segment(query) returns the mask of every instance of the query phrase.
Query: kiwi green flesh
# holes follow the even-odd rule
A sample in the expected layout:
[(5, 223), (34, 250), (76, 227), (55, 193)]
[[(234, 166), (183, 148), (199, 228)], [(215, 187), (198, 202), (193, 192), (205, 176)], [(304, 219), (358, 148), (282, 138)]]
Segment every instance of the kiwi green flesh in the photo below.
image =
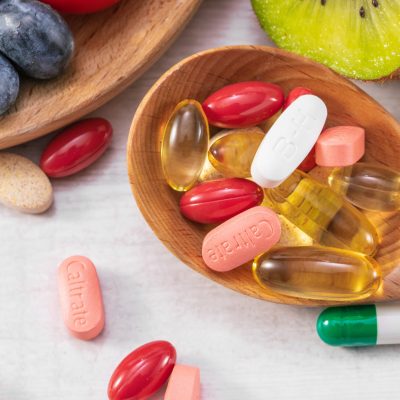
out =
[(400, 0), (252, 0), (253, 7), (263, 28), (275, 43), (280, 47), (305, 56), (328, 66), (337, 72), (347, 77), (365, 80), (375, 80), (390, 76), (400, 67)]

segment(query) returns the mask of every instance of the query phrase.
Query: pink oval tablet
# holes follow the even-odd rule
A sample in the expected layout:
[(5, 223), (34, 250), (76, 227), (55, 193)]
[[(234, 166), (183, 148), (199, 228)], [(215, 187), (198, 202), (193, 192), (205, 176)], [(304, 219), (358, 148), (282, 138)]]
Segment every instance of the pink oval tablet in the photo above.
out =
[(65, 260), (59, 267), (58, 274), (59, 291), (63, 316), (65, 324), (72, 335), (83, 340), (91, 340), (100, 334), (104, 327), (104, 310), (100, 286), (95, 267), (91, 261), (87, 258), (82, 256), (72, 256)]
[(184, 365), (175, 365), (169, 380), (165, 395), (164, 400), (200, 400), (200, 371), (197, 367), (193, 367)]
[(279, 218), (273, 211), (265, 207), (259, 206), (250, 209), (230, 219), (208, 233), (204, 239), (202, 249), (202, 257), (207, 266), (215, 271), (224, 272), (231, 270), (253, 259), (258, 255), (268, 250), (279, 241), (281, 233), (281, 227)]
[(316, 165), (330, 167), (340, 167), (349, 166), (354, 164), (361, 159), (365, 151), (365, 131), (363, 128), (354, 126), (336, 126), (338, 127), (329, 128), (322, 132), (316, 144)]

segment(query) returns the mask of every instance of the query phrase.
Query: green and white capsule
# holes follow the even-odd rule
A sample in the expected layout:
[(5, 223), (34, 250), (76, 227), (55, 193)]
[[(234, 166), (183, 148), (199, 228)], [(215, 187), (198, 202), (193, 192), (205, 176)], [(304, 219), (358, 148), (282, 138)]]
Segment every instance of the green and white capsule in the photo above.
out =
[(331, 307), (324, 310), (317, 319), (317, 331), (320, 338), (327, 344), (334, 346), (345, 346), (349, 347), (360, 346), (369, 346), (400, 343), (400, 304), (379, 304), (375, 305), (367, 305), (336, 307)]

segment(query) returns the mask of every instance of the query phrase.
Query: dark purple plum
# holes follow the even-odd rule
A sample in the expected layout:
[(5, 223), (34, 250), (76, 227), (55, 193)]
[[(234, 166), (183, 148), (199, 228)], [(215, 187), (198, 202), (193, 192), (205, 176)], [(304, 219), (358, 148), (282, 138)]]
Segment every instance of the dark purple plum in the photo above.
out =
[(49, 6), (34, 0), (0, 0), (0, 51), (16, 64), (26, 75), (39, 79), (50, 79), (59, 75), (65, 68), (73, 56), (74, 45), (73, 36), (66, 23), (60, 15)]
[(4, 57), (0, 54), (0, 115), (4, 114), (15, 102), (19, 92), (19, 76), (13, 65)]

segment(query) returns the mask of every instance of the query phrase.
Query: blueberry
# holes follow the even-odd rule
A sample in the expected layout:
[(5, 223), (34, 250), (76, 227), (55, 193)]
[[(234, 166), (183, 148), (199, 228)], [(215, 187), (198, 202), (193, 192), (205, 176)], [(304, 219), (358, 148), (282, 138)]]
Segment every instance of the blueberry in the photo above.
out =
[(58, 76), (64, 69), (72, 57), (74, 48), (74, 43), (72, 34), (67, 25), (60, 15), (49, 6), (34, 0), (0, 0), (0, 51), (16, 64), (26, 75), (39, 79), (49, 79)]
[(15, 102), (19, 92), (19, 77), (17, 72), (11, 63), (4, 57), (0, 55), (0, 115), (4, 114)]

